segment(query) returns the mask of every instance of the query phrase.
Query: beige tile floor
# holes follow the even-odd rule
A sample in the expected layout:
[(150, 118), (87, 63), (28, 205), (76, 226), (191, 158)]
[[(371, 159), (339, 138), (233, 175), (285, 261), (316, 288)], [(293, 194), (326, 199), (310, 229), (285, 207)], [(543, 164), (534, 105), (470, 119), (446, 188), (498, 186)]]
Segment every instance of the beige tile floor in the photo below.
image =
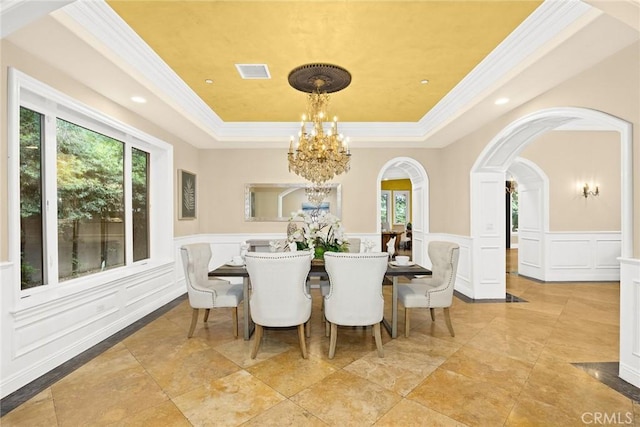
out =
[[(191, 313), (186, 301), (133, 334), (1, 418), (1, 426), (166, 426), (327, 426), (565, 426), (594, 425), (605, 416), (622, 424), (640, 426), (640, 403), (632, 401), (573, 366), (570, 362), (609, 362), (618, 360), (619, 283), (585, 283), (543, 284), (508, 273), (508, 292), (530, 301), (526, 303), (467, 303), (455, 298), (451, 313), (456, 336), (450, 337), (440, 311), (432, 323), (427, 310), (414, 310), (411, 335), (393, 340), (383, 331), (385, 358), (377, 358), (371, 330), (340, 328), (335, 359), (327, 359), (329, 340), (325, 337), (321, 318), (319, 293), (315, 289), (311, 336), (308, 340), (309, 359), (300, 359), (296, 329), (268, 330), (256, 360), (249, 359), (252, 342), (233, 338), (229, 310), (213, 310), (207, 325), (199, 324), (193, 339), (186, 339)], [(507, 271), (514, 270), (510, 259)]]

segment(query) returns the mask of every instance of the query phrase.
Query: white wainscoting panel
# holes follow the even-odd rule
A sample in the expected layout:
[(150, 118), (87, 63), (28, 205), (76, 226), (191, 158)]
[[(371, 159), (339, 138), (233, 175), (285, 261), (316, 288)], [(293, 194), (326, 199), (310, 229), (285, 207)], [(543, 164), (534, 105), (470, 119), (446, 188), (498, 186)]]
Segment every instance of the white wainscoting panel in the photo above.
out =
[(601, 239), (597, 239), (595, 242), (595, 269), (620, 269), (619, 259), (621, 250), (621, 243), (620, 239), (613, 240)]
[(548, 246), (550, 264), (549, 265), (551, 269), (583, 269), (588, 268), (592, 261), (590, 258), (591, 253), (590, 240), (586, 239), (581, 240), (577, 238), (568, 240), (564, 240), (553, 235), (549, 235)]
[(20, 358), (31, 352), (44, 351), (45, 348), (53, 343), (65, 345), (69, 339), (75, 339), (79, 334), (88, 330), (102, 328), (119, 309), (118, 288), (109, 289), (86, 297), (60, 304), (56, 304), (56, 310), (26, 310), (16, 314), (15, 320), (13, 358)]
[(549, 281), (620, 281), (620, 269), (618, 259), (621, 252), (621, 232), (576, 232), (574, 233), (545, 233), (545, 246), (544, 250), (546, 265), (544, 280)]
[(481, 263), (480, 268), (482, 278), (481, 283), (485, 283), (492, 284), (497, 282), (500, 280), (500, 276), (504, 275), (504, 269), (501, 269), (494, 263), (487, 261), (494, 260), (500, 257), (504, 258), (505, 255), (501, 248), (497, 246), (484, 246), (480, 248)]
[(125, 306), (129, 309), (134, 309), (138, 307), (146, 301), (156, 298), (157, 295), (165, 293), (167, 289), (174, 285), (173, 277), (168, 277), (164, 271), (154, 271), (143, 277), (136, 278), (126, 283), (124, 289), (125, 289), (126, 301)]
[(632, 384), (637, 387), (640, 387), (640, 259), (620, 259), (621, 272), (620, 287), (620, 355), (619, 376), (624, 380)]
[(497, 174), (485, 174), (489, 176), (480, 182), (479, 190), (480, 194), (479, 199), (483, 201), (483, 209), (478, 213), (482, 215), (480, 219), (481, 229), (481, 237), (500, 237), (504, 229), (504, 198), (501, 199), (502, 204), (492, 203), (496, 194), (502, 194), (501, 190), (504, 186), (504, 178), (501, 174), (498, 180)]
[[(109, 281), (85, 288), (71, 284), (61, 284), (57, 286), (76, 287), (75, 291), (58, 294), (52, 289), (43, 289), (37, 304), (27, 303), (15, 306), (15, 292), (19, 292), (19, 284), (11, 282), (16, 275), (14, 269), (19, 267), (7, 262), (1, 265), (2, 340), (0, 372), (0, 391), (4, 397), (126, 327), (184, 293), (184, 287), (176, 284), (174, 274), (174, 262), (154, 265), (143, 265), (125, 272), (107, 275)], [(49, 292), (50, 299), (41, 298)]]

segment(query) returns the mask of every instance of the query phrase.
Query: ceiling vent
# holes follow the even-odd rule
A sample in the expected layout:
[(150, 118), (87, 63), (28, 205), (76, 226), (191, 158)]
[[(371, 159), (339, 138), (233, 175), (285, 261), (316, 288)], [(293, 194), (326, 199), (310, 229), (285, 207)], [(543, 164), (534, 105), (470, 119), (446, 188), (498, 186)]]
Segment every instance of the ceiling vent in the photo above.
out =
[(235, 64), (236, 67), (240, 75), (243, 79), (270, 79), (271, 77), (268, 68), (266, 64)]

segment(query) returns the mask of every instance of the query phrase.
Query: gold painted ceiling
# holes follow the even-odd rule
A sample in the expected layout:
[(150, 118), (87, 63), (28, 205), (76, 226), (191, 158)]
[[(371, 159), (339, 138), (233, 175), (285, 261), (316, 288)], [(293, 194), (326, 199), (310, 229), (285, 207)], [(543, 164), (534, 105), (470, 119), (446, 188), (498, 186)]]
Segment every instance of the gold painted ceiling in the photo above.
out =
[[(414, 122), (420, 119), (528, 16), (542, 1), (209, 1), (150, 1), (128, 0), (107, 2), (224, 122), (290, 122), (298, 120), (306, 105), (306, 95), (289, 86), (287, 76), (292, 69), (305, 63), (320, 62), (340, 65), (350, 71), (352, 78), (351, 86), (331, 96), (330, 115), (337, 114), (342, 122)], [(264, 80), (242, 80), (234, 64), (267, 64), (272, 79)], [(427, 79), (429, 84), (421, 84), (421, 79)], [(205, 83), (206, 79), (214, 80), (212, 84)]]

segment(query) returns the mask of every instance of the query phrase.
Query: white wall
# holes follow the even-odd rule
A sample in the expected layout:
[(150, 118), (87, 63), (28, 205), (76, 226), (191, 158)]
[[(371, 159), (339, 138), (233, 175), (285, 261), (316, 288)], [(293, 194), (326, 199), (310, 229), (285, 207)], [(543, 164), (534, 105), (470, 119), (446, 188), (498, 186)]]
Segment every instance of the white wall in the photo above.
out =
[(620, 355), (619, 376), (626, 381), (640, 388), (640, 260), (636, 259), (621, 259), (620, 308)]

